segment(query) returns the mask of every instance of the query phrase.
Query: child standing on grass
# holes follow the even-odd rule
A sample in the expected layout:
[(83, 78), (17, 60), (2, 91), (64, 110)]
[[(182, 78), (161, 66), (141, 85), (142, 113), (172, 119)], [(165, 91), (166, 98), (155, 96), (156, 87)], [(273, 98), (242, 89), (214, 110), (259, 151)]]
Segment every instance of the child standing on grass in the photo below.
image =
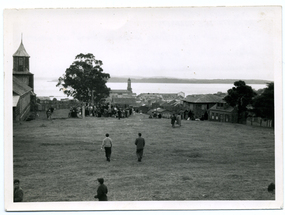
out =
[(108, 162), (110, 162), (111, 153), (112, 145), (112, 140), (113, 139), (109, 138), (109, 134), (108, 133), (104, 136), (106, 136), (103, 140), (102, 147), (101, 145), (101, 150), (102, 150), (104, 146), (105, 151), (105, 155)]
[(98, 198), (100, 202), (101, 201), (108, 201), (107, 195), (108, 191), (107, 187), (108, 186), (104, 185), (104, 179), (102, 178), (98, 178), (97, 181), (99, 182), (99, 186), (97, 190), (97, 195), (94, 196), (94, 198)]

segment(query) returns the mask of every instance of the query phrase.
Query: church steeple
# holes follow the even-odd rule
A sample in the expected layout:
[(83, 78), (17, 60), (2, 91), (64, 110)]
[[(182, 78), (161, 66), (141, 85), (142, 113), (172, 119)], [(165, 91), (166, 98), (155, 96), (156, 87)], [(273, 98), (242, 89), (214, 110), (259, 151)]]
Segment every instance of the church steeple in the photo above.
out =
[(34, 80), (33, 75), (34, 74), (30, 73), (29, 66), (29, 59), (30, 57), (25, 48), (23, 44), (23, 39), (21, 36), (21, 42), (19, 47), (15, 53), (13, 55), (13, 76), (14, 76), (20, 80), (33, 89), (34, 87)]
[(131, 83), (130, 77), (128, 80), (128, 85), (127, 90), (131, 92), (132, 92)]
[(24, 44), (23, 46), (22, 36), (21, 39), (21, 43), (17, 51), (14, 53), (13, 58), (13, 71), (20, 72), (29, 72), (29, 60), (30, 56), (29, 55), (25, 49)]

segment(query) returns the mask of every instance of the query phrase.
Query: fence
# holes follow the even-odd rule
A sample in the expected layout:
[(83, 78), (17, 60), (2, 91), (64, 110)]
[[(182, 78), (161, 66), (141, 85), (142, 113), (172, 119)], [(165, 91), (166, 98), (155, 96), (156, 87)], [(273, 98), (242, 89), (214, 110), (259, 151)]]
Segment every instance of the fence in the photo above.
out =
[(266, 127), (272, 127), (274, 126), (273, 121), (273, 120), (266, 119), (259, 117), (247, 117), (246, 124), (249, 125), (255, 126)]

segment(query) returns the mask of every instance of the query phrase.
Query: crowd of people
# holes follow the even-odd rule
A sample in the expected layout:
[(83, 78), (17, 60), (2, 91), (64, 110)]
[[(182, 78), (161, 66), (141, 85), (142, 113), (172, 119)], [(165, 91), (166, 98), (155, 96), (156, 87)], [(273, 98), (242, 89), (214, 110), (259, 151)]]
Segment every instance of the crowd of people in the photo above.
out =
[[(129, 117), (134, 111), (132, 107), (126, 107), (126, 106), (123, 108), (107, 103), (106, 104), (102, 103), (104, 104), (93, 105), (91, 104), (87, 104), (83, 107), (85, 108), (84, 110), (85, 116), (102, 117), (114, 117), (120, 119)], [(82, 106), (78, 106), (80, 107), (72, 107), (70, 108), (69, 117), (81, 117), (83, 113)]]

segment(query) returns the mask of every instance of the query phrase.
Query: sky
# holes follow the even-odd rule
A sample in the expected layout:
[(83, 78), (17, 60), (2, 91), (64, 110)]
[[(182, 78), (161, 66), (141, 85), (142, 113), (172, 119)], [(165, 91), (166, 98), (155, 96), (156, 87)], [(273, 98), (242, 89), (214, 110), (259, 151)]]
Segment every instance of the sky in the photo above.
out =
[(34, 75), (36, 80), (40, 78), (47, 78), (56, 79), (64, 74), (66, 69), (71, 65), (78, 53), (92, 53), (99, 60), (103, 61), (102, 69), (113, 77), (123, 76), (128, 77), (155, 77), (160, 76), (180, 78), (213, 79), (253, 79), (274, 80), (274, 76), (281, 58), (281, 7), (274, 7), (215, 7), (161, 8), (112, 8), (90, 9), (42, 9), (8, 10), (4, 11), (4, 51), (8, 68), (12, 70), (12, 56), (19, 47), (22, 35), (23, 43), (30, 57), (30, 70)]

